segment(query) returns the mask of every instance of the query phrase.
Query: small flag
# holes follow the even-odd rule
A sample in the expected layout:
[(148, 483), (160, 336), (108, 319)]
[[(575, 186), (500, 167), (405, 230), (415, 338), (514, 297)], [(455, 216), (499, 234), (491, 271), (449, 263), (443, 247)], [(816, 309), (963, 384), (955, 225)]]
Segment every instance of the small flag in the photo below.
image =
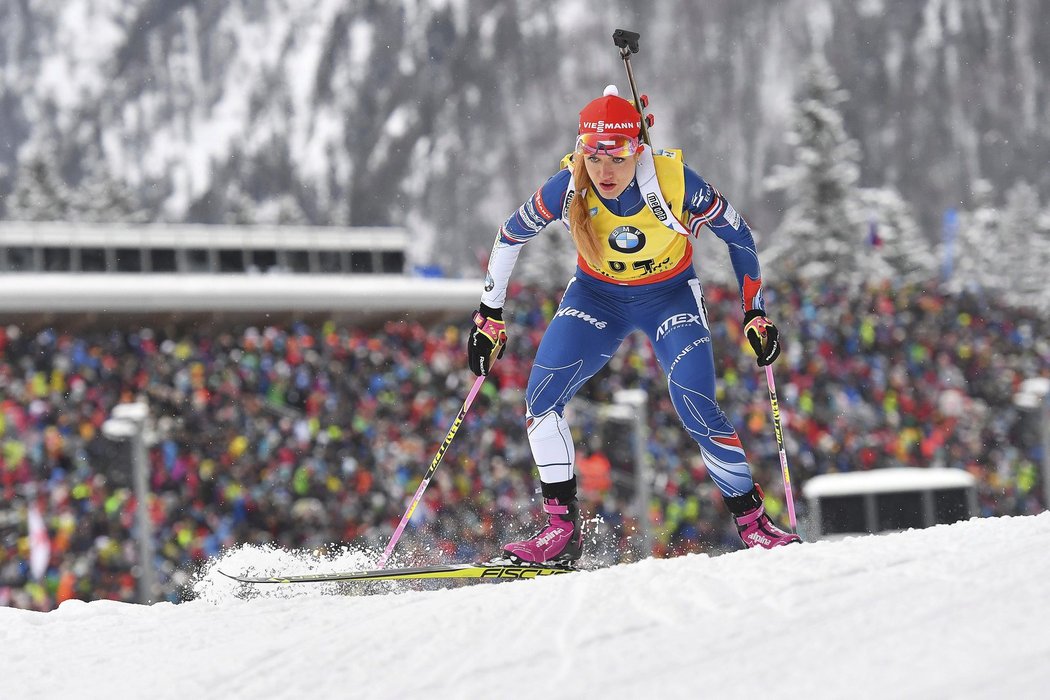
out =
[(31, 504), (28, 511), (28, 526), (30, 550), (30, 572), (34, 580), (40, 580), (46, 571), (50, 560), (51, 544), (44, 520), (37, 505)]
[(873, 216), (869, 218), (868, 237), (868, 245), (874, 248), (880, 248), (883, 242), (879, 234), (877, 219)]

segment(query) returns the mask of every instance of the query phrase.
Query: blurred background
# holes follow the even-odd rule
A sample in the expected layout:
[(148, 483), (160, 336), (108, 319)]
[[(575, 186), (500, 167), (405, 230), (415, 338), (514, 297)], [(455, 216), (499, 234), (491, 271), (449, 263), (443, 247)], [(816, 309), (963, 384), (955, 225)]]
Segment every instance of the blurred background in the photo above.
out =
[[(961, 469), (974, 478), (977, 515), (1031, 514), (1047, 507), (1050, 254), (1048, 80), (1050, 5), (1033, 0), (905, 0), (729, 2), (317, 2), (313, 0), (56, 0), (0, 4), (0, 604), (47, 610), (67, 599), (178, 600), (197, 565), (230, 546), (268, 543), (317, 551), (384, 546), (471, 385), (463, 344), (496, 228), (557, 169), (574, 140), (578, 110), (611, 82), (629, 92), (611, 33), (621, 27), (641, 32), (641, 51), (632, 60), (639, 89), (650, 96), (655, 147), (675, 148), (751, 222), (763, 264), (767, 309), (785, 337), (785, 353), (776, 366), (787, 450), (803, 515), (802, 487), (815, 476), (901, 466)], [(647, 340), (634, 336), (571, 406), (593, 563), (734, 549), (739, 542), (695, 447), (678, 424)], [(537, 522), (537, 484), (523, 427), (523, 391), (533, 351), (575, 263), (567, 233), (555, 225), (524, 249), (507, 306), (511, 344), (449, 451), (400, 549), (402, 561), (419, 563), (487, 557)], [(739, 299), (724, 245), (705, 233), (695, 252), (712, 322), (722, 401), (779, 516), (785, 502), (766, 388), (741, 335)], [(131, 402), (147, 409), (130, 420), (114, 408)]]

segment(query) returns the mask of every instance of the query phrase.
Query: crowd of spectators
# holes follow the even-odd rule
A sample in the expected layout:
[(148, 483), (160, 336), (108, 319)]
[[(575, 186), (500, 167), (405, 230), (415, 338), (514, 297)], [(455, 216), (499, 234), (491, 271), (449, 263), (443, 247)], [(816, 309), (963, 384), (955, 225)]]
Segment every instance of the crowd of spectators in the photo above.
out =
[[(427, 323), (403, 318), (368, 328), (327, 323), (198, 330), (137, 327), (105, 332), (0, 328), (0, 603), (45, 611), (70, 598), (136, 600), (135, 502), (123, 446), (105, 440), (99, 429), (116, 403), (145, 400), (151, 410), (150, 513), (160, 575), (156, 599), (177, 600), (198, 565), (232, 545), (268, 543), (323, 552), (347, 544), (382, 551), (474, 378), (465, 364), (465, 323)], [(932, 287), (885, 284), (859, 289), (787, 285), (766, 291), (767, 305), (785, 340), (785, 355), (775, 364), (789, 458), (796, 485), (819, 473), (905, 465), (962, 468), (978, 476), (982, 515), (1027, 514), (1044, 509), (1035, 443), (1011, 398), (1024, 378), (1050, 375), (1050, 324), (1036, 314), (975, 295), (944, 295)], [(647, 340), (635, 334), (571, 406), (584, 510), (590, 521), (587, 556), (595, 563), (736, 548), (740, 542), (695, 446), (678, 422)], [(540, 519), (536, 476), (525, 434), (523, 392), (533, 354), (558, 296), (518, 287), (508, 303), (510, 343), (448, 451), (399, 549), (400, 561), (418, 563), (491, 557), (505, 541), (530, 533)], [(774, 516), (785, 506), (764, 378), (744, 344), (738, 291), (711, 285), (706, 292), (723, 408), (737, 428)], [(609, 423), (600, 409), (629, 387), (649, 396), (647, 453), (653, 477), (647, 524), (633, 517), (633, 455), (623, 427)], [(38, 581), (30, 574), (26, 514), (31, 503), (42, 512), (52, 546), (46, 573)]]

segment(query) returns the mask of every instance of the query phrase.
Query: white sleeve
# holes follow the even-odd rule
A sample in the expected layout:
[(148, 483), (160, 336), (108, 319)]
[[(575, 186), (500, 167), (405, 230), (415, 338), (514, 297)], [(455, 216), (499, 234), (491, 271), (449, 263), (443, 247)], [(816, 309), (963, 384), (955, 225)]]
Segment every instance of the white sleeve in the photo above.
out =
[(481, 302), (492, 308), (502, 308), (505, 304), (510, 278), (519, 255), (522, 244), (510, 244), (501, 240), (501, 232), (498, 232), (490, 255)]

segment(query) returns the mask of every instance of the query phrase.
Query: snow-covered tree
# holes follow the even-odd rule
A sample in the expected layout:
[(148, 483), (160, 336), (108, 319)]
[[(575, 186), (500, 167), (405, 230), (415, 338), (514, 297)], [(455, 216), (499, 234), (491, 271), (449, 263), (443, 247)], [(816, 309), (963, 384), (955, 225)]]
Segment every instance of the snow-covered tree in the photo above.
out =
[(857, 143), (847, 136), (839, 106), (848, 97), (823, 56), (816, 54), (802, 68), (802, 80), (795, 99), (794, 120), (788, 139), (793, 148), (792, 165), (778, 167), (767, 181), (767, 188), (784, 192), (787, 207), (769, 254), (786, 270), (796, 272), (810, 280), (855, 271), (857, 258), (862, 255), (865, 229), (857, 190), (859, 149)]
[(952, 289), (1004, 289), (1006, 285), (999, 271), (1007, 266), (998, 260), (1003, 248), (999, 245), (1001, 212), (995, 201), (995, 188), (988, 180), (980, 179), (973, 184), (971, 194), (974, 209), (960, 214), (957, 238), (954, 248), (952, 277), (949, 282)]
[(104, 223), (109, 222), (144, 222), (148, 217), (137, 195), (128, 185), (113, 174), (99, 148), (92, 146), (86, 149), (81, 159), (86, 170), (78, 183), (71, 190), (68, 218), (75, 221)]
[(527, 245), (522, 249), (514, 277), (527, 284), (535, 285), (548, 290), (562, 290), (574, 273), (577, 259), (576, 250), (571, 236), (560, 223), (555, 222), (549, 226)]
[(221, 200), (224, 204), (217, 207), (223, 214), (223, 223), (233, 225), (249, 225), (258, 223), (258, 206), (254, 199), (247, 193), (238, 180), (233, 180), (223, 188)]
[(1008, 291), (1018, 302), (1037, 304), (1040, 297), (1047, 295), (1046, 264), (1045, 252), (1038, 228), (1041, 207), (1037, 190), (1025, 181), (1018, 181), (1007, 191), (998, 242), (1004, 267), (997, 271), (1006, 282)]
[[(1035, 253), (1038, 257), (1042, 271), (1050, 270), (1050, 203), (1047, 203), (1042, 210), (1037, 221), (1036, 232)], [(1045, 308), (1050, 308), (1050, 284), (1045, 284), (1045, 277), (1041, 304)]]
[(26, 221), (47, 221), (67, 219), (72, 209), (73, 193), (63, 178), (59, 164), (53, 154), (46, 150), (41, 150), (24, 161), (18, 170), (12, 192), (6, 200), (5, 217), (8, 219)]
[(911, 280), (927, 279), (936, 272), (937, 263), (932, 250), (916, 222), (910, 206), (895, 187), (889, 186), (881, 188), (866, 188), (859, 191), (861, 209), (867, 219), (867, 234), (858, 266), (872, 277)]

